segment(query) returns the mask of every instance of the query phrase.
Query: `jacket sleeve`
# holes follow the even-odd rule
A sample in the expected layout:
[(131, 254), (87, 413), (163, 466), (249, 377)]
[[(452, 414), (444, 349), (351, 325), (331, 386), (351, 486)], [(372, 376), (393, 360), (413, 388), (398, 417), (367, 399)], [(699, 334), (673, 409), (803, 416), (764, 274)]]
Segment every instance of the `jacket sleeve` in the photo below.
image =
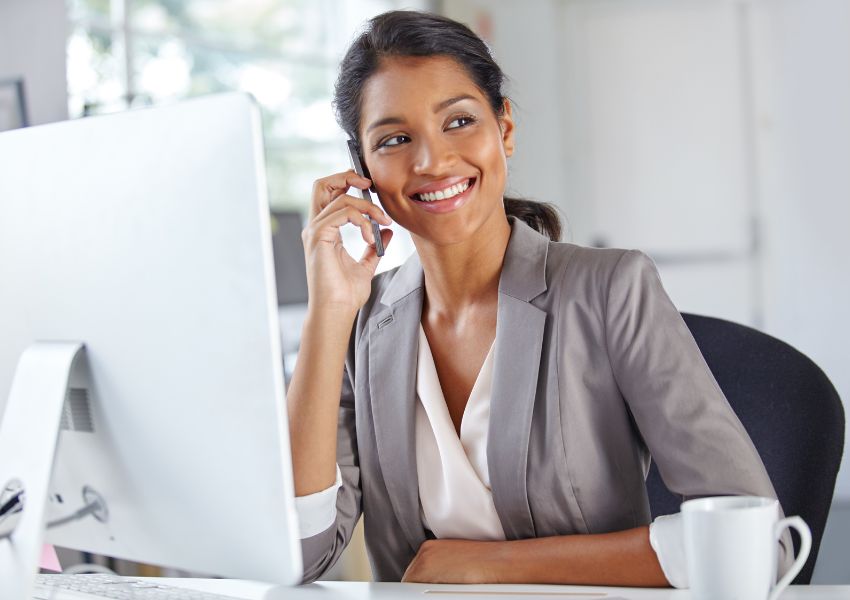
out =
[(302, 583), (312, 583), (335, 564), (350, 540), (362, 510), (361, 501), (360, 473), (355, 424), (354, 392), (347, 364), (344, 374), (339, 411), (337, 437), (337, 461), (341, 482), (336, 495), (335, 518), (332, 524), (321, 532), (301, 540), (303, 570)]
[[(654, 263), (642, 252), (631, 250), (623, 253), (613, 271), (609, 283), (606, 313), (606, 340), (609, 358), (616, 380), (663, 480), (670, 491), (686, 500), (697, 497), (721, 495), (752, 495), (778, 498), (759, 455), (748, 434), (733, 411), (707, 365), (686, 324), (664, 290)], [(792, 562), (791, 541), (787, 529), (780, 542), (778, 573), (785, 574)]]

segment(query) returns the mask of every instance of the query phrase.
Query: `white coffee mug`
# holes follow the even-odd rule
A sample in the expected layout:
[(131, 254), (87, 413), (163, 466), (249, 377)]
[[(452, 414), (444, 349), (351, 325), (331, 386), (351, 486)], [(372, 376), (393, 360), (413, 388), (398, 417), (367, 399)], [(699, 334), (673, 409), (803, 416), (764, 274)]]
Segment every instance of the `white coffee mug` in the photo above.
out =
[[(800, 571), (809, 555), (811, 547), (811, 532), (806, 523), (797, 515), (779, 520), (779, 502), (775, 499), (750, 496), (724, 496), (703, 498), (684, 502), (681, 507), (682, 512), (687, 570), (692, 597), (696, 600), (775, 600)], [(776, 583), (778, 557), (778, 540), (787, 526), (797, 530), (801, 538), (800, 550), (790, 570)]]

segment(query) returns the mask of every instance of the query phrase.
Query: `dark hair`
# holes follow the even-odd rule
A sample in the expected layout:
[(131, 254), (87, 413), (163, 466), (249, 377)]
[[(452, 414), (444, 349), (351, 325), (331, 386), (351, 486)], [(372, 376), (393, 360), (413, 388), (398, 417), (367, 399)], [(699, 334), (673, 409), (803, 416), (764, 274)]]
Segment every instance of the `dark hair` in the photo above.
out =
[[(339, 125), (351, 138), (360, 143), (359, 134), (361, 111), (362, 90), (367, 80), (378, 69), (381, 57), (390, 56), (420, 57), (441, 55), (452, 58), (463, 67), (488, 100), (492, 109), (497, 116), (504, 114), (504, 97), (502, 90), (505, 75), (492, 57), (487, 45), (465, 25), (445, 17), (426, 12), (401, 10), (385, 12), (371, 19), (362, 33), (353, 41), (340, 65), (340, 72), (335, 85), (333, 105)], [(536, 230), (557, 241), (561, 235), (561, 225), (556, 208), (550, 204), (516, 198), (504, 197), (505, 214), (521, 219)]]

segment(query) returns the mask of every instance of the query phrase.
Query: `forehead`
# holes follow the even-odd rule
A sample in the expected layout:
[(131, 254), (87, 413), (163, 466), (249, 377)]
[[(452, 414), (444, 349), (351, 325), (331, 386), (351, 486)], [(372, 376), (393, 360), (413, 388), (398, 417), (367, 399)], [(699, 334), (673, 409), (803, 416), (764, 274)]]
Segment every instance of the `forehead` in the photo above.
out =
[(361, 128), (366, 128), (370, 122), (388, 116), (401, 116), (407, 114), (411, 109), (418, 110), (423, 106), (431, 107), (437, 101), (463, 94), (468, 94), (483, 102), (487, 101), (462, 65), (450, 57), (435, 56), (433, 57), (390, 57), (381, 59), (380, 67), (367, 81), (362, 94)]

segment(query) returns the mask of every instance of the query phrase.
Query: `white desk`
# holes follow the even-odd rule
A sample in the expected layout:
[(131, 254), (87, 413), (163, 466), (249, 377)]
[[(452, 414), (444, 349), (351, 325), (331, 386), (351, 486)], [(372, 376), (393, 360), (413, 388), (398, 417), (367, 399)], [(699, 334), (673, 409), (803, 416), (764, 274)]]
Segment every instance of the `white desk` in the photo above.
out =
[[(291, 588), (234, 580), (184, 579), (162, 579), (163, 583), (245, 598), (249, 600), (366, 600), (473, 600), (481, 599), (518, 600), (689, 600), (690, 594), (689, 590), (533, 585), (455, 585), (343, 582), (319, 582), (309, 585)], [(850, 586), (791, 586), (780, 596), (778, 600), (850, 600)]]

